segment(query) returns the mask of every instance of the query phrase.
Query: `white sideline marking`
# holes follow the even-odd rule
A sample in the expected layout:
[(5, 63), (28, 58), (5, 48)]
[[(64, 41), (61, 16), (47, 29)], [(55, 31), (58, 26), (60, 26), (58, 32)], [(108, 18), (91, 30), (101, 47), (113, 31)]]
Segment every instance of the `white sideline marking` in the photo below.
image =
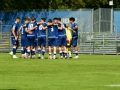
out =
[(112, 85), (107, 85), (105, 86), (112, 87), (120, 87), (120, 84), (116, 84)]

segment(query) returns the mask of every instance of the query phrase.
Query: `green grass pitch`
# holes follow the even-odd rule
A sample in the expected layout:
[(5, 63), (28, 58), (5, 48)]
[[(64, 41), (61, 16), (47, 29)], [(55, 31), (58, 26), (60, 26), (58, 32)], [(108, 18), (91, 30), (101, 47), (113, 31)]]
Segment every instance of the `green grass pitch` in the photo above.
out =
[[(0, 90), (120, 90), (120, 56), (102, 55), (80, 55), (80, 58), (78, 59), (67, 59), (59, 60), (61, 59), (53, 60), (47, 60), (49, 59), (44, 60), (36, 59), (13, 59), (7, 54), (1, 53), (0, 56)], [(109, 86), (112, 85), (114, 86)]]

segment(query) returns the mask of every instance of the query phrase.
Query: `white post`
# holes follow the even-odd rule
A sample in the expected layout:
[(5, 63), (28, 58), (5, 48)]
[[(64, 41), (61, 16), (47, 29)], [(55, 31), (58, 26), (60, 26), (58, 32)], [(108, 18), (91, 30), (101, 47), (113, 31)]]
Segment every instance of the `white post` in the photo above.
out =
[(99, 8), (99, 35), (101, 31), (100, 32), (101, 28), (101, 8)]
[(114, 14), (113, 10), (113, 6), (111, 9), (111, 33), (113, 33), (113, 12)]
[(93, 15), (94, 12), (92, 8), (92, 33), (94, 32), (93, 29), (94, 26), (93, 25), (94, 25), (93, 18), (94, 13)]
[(112, 1), (109, 1), (109, 5), (112, 7), (111, 10), (111, 31), (109, 32), (113, 33), (113, 12), (114, 14), (113, 9), (113, 4), (114, 6), (113, 1), (114, 0), (110, 0)]

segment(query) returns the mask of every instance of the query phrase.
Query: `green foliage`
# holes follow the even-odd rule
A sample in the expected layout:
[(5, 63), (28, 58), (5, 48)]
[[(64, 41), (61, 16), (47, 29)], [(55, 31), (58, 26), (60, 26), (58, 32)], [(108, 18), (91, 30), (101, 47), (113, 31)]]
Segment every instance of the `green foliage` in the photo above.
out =
[[(1, 0), (0, 3), (0, 10), (3, 11), (8, 11), (13, 10), (17, 11), (22, 10), (29, 10), (40, 9), (38, 10), (43, 9), (72, 9), (87, 8), (92, 8), (96, 9), (101, 7), (102, 8), (106, 8), (110, 7), (109, 5), (109, 1), (111, 0)], [(116, 8), (120, 8), (120, 0), (114, 0), (114, 7)]]

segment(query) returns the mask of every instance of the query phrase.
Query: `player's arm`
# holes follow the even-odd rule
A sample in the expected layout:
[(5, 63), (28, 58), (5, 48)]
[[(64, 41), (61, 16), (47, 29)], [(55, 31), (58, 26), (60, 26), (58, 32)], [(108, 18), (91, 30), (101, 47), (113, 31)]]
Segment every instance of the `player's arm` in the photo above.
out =
[(62, 27), (63, 25), (61, 22), (58, 26), (58, 29), (61, 30), (64, 28)]
[(53, 23), (54, 26), (58, 26), (58, 24), (57, 23)]
[(43, 25), (42, 29), (45, 30), (47, 29), (47, 26), (44, 27)]
[(19, 37), (20, 36), (23, 25), (22, 25), (18, 31), (18, 39)]
[(35, 30), (38, 26), (37, 25), (32, 28), (27, 31), (29, 32)]
[(32, 32), (26, 28), (25, 31), (27, 34), (32, 34)]
[(47, 24), (44, 24), (42, 27), (43, 30), (46, 30), (47, 28)]
[(17, 39), (18, 41), (18, 38), (15, 34), (15, 26), (16, 28), (15, 24), (12, 29), (12, 33), (16, 41)]
[(76, 23), (75, 26), (73, 28), (74, 30), (78, 29), (78, 25)]
[(49, 23), (48, 21), (47, 26), (53, 26), (53, 23)]

